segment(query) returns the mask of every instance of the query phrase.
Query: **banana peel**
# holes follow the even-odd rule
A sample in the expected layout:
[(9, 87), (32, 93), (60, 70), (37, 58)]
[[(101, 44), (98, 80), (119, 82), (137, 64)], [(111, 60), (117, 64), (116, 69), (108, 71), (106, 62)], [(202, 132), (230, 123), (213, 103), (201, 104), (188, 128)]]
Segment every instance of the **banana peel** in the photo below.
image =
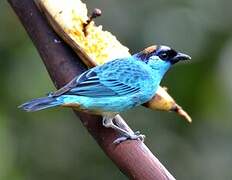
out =
[[(126, 57), (130, 56), (129, 49), (121, 44), (114, 35), (107, 31), (103, 31), (101, 26), (96, 26), (92, 19), (97, 16), (94, 12), (90, 18), (88, 17), (88, 13), (86, 5), (79, 0), (36, 0), (36, 3), (41, 11), (44, 13), (52, 27), (64, 41), (69, 44), (86, 65), (90, 68), (95, 66), (100, 65), (114, 59)], [(144, 104), (144, 106), (154, 110), (170, 111), (175, 112), (189, 122), (193, 122), (191, 118), (175, 101), (168, 93), (166, 88), (159, 87), (157, 91), (155, 96), (148, 102)], [(100, 16), (99, 10), (96, 11), (98, 12)]]

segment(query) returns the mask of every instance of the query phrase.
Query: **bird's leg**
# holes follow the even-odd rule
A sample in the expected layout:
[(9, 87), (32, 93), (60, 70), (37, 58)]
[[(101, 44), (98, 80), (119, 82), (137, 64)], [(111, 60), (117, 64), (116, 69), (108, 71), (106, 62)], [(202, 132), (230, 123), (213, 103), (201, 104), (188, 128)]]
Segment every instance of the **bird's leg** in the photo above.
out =
[(128, 127), (128, 125), (127, 125), (119, 114), (117, 114), (114, 119), (113, 118), (115, 124), (119, 127), (127, 131), (131, 134), (137, 135), (138, 136), (138, 140), (139, 138), (143, 143), (146, 136), (140, 133), (140, 131), (135, 131), (135, 132)]
[(128, 132), (130, 131), (125, 130), (125, 126), (122, 127), (115, 125), (113, 121), (114, 117), (113, 115), (113, 117), (108, 115), (104, 116), (103, 117), (103, 126), (108, 127), (106, 128), (111, 128), (117, 131), (121, 134), (123, 135), (112, 142), (116, 144), (117, 144), (127, 140), (129, 139), (132, 140), (138, 140), (138, 139), (142, 141), (144, 141), (145, 136), (139, 133), (140, 132), (135, 132), (135, 133), (132, 131)]
[(103, 116), (103, 126), (109, 128), (115, 129), (117, 131), (122, 134), (127, 134), (128, 132), (122, 128), (119, 127), (113, 123), (113, 119), (114, 117), (107, 116)]

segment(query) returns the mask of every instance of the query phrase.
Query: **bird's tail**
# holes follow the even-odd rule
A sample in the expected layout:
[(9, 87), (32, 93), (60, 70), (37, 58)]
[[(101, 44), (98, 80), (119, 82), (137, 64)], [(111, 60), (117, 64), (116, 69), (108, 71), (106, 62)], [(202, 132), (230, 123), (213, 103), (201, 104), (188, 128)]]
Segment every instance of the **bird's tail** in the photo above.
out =
[(37, 111), (52, 107), (58, 106), (62, 104), (62, 103), (55, 98), (53, 97), (44, 97), (40, 98), (34, 99), (23, 104), (18, 107), (26, 111), (31, 112)]

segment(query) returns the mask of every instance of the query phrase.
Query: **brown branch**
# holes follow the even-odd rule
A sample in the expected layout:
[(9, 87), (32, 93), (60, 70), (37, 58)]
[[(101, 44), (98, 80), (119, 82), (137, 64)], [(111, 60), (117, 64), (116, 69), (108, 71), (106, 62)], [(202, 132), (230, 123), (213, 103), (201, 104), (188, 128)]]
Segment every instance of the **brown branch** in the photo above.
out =
[[(76, 55), (56, 34), (47, 23), (46, 19), (41, 14), (32, 0), (8, 0), (14, 10), (24, 26), (37, 49), (56, 87), (60, 88), (68, 82), (75, 76), (87, 69)], [(83, 124), (109, 157), (118, 167), (123, 173), (131, 179), (144, 180), (174, 180), (174, 178), (159, 161), (141, 141), (127, 141), (118, 145), (111, 144), (117, 137), (117, 133), (112, 130), (104, 128), (101, 124), (101, 117), (78, 112), (75, 112), (80, 118)]]

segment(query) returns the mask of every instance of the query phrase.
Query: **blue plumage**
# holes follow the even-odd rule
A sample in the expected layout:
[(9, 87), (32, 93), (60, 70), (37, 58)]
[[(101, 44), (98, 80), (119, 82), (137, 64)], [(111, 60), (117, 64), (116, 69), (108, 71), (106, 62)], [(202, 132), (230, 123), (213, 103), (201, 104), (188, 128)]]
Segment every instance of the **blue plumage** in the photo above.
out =
[(25, 103), (20, 106), (19, 107), (27, 111), (36, 111), (57, 106), (70, 107), (96, 114), (99, 114), (103, 116), (103, 125), (114, 129), (124, 135), (113, 142), (117, 143), (129, 139), (142, 139), (145, 137), (137, 133), (128, 132), (118, 125), (112, 122), (116, 114), (142, 104), (150, 100), (154, 96), (162, 78), (171, 66), (181, 60), (185, 60), (190, 59), (190, 56), (184, 54), (176, 51), (166, 46), (152, 46), (132, 56), (111, 61), (101, 66), (98, 66), (86, 71), (80, 75), (76, 77), (64, 87), (53, 93), (51, 93), (46, 97), (35, 99)]
[(171, 65), (182, 59), (188, 59), (189, 56), (179, 53), (168, 47), (164, 46), (152, 46), (137, 54), (126, 58), (113, 60), (101, 66), (94, 67), (73, 79), (69, 84), (57, 91), (49, 95), (49, 97), (41, 98), (30, 101), (20, 106), (22, 108), (27, 111), (35, 111), (56, 106), (73, 106), (77, 107), (81, 110), (87, 110), (95, 113), (102, 114), (110, 112), (115, 114), (142, 104), (150, 100), (154, 95), (162, 78)]
[(60, 105), (59, 100), (58, 102), (55, 98), (49, 97), (44, 97), (40, 98), (34, 99), (30, 101), (25, 103), (18, 107), (25, 109), (23, 110), (27, 111), (31, 111), (30, 112), (41, 110), (48, 108), (53, 107)]

